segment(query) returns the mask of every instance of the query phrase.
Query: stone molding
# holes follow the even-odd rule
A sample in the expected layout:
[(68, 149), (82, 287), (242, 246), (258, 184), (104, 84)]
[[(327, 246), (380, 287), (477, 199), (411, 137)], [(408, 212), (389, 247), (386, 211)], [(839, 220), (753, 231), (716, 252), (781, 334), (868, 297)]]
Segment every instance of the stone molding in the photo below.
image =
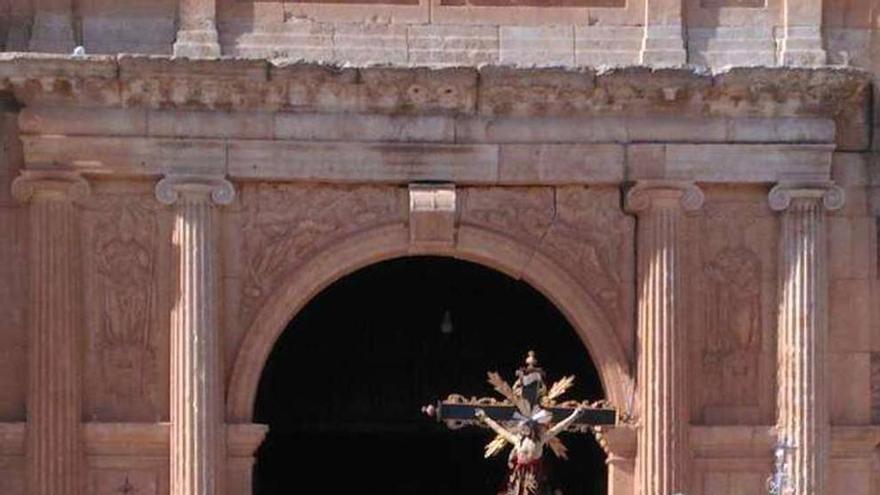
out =
[(157, 184), (155, 190), (157, 200), (166, 205), (172, 205), (184, 198), (189, 198), (209, 200), (218, 205), (226, 205), (231, 204), (235, 197), (235, 189), (232, 183), (221, 176), (187, 175), (166, 175)]
[(88, 55), (80, 60), (58, 55), (5, 53), (0, 56), (0, 91), (13, 93), (19, 103), (127, 108), (214, 110), (315, 111), (337, 113), (426, 114), (559, 116), (564, 115), (623, 115), (660, 116), (705, 115), (710, 107), (713, 115), (762, 116), (812, 116), (838, 118), (838, 125), (863, 126), (867, 123), (844, 116), (867, 113), (870, 94), (870, 78), (856, 70), (832, 69), (740, 68), (713, 75), (688, 69), (651, 70), (637, 67), (600, 72), (592, 69), (520, 68), (489, 66), (482, 68), (340, 68), (317, 64), (291, 64), (285, 61), (226, 59), (211, 60), (123, 55), (115, 56)]
[[(794, 173), (806, 171), (818, 177), (830, 177), (833, 144), (642, 144), (588, 143), (555, 144), (490, 142), (481, 144), (330, 141), (318, 142), (271, 140), (170, 138), (69, 136), (62, 140), (50, 136), (28, 135), (23, 137), (25, 164), (56, 163), (77, 168), (88, 174), (151, 177), (164, 174), (185, 175), (196, 166), (220, 177), (224, 171), (233, 180), (351, 182), (407, 184), (416, 181), (445, 181), (460, 184), (489, 185), (529, 185), (620, 184), (627, 180), (688, 180), (701, 183), (774, 183)], [(747, 174), (735, 166), (744, 161), (749, 163)]]
[(35, 198), (39, 198), (59, 200), (67, 200), (75, 202), (85, 199), (90, 193), (90, 185), (80, 174), (73, 172), (24, 170), (21, 175), (13, 180), (11, 188), (13, 197), (19, 201), (27, 202)]
[(775, 211), (785, 211), (791, 206), (792, 202), (801, 199), (821, 201), (824, 208), (829, 211), (834, 211), (843, 207), (845, 203), (845, 191), (840, 187), (829, 181), (807, 181), (803, 182), (796, 182), (780, 183), (773, 187), (768, 195), (769, 206)]
[[(228, 381), (226, 411), (227, 422), (251, 422), (260, 375), (265, 362), (278, 337), (294, 314), (298, 311), (318, 292), (346, 274), (373, 263), (410, 254), (410, 234), (408, 226), (401, 224), (366, 228), (343, 238), (322, 249), (292, 271), (260, 306), (236, 351)], [(423, 250), (419, 254), (436, 254), (455, 257), (493, 268), (532, 285), (558, 307), (563, 308), (593, 357), (609, 400), (623, 409), (633, 394), (633, 381), (630, 362), (617, 334), (594, 297), (567, 270), (531, 245), (476, 225), (460, 225), (455, 246)]]

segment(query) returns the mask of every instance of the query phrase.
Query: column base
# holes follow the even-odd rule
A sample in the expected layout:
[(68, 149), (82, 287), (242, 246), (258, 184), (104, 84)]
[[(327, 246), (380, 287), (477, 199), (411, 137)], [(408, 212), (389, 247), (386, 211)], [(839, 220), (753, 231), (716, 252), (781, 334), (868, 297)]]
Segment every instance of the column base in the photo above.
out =
[(30, 39), (28, 45), (28, 50), (34, 52), (64, 53), (68, 54), (72, 53), (76, 45), (71, 14), (67, 13), (51, 13), (39, 12), (35, 14)]
[(182, 30), (177, 32), (177, 39), (173, 46), (173, 54), (175, 57), (196, 58), (219, 58), (221, 54), (220, 46), (218, 40), (218, 34), (216, 29), (207, 29), (203, 30)]
[(656, 67), (678, 67), (687, 64), (687, 53), (685, 49), (681, 26), (648, 26), (645, 31), (640, 58), (641, 64)]
[(827, 55), (824, 48), (820, 29), (815, 27), (788, 27), (783, 34), (779, 42), (780, 49), (779, 54), (779, 65), (785, 66), (806, 67), (822, 66), (827, 64)]

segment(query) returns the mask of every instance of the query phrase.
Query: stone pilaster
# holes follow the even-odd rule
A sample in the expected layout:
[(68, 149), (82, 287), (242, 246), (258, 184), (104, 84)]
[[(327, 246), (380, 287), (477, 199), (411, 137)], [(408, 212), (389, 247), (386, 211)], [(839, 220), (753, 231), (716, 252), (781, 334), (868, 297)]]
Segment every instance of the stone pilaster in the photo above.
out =
[(627, 208), (638, 215), (637, 230), (638, 288), (638, 381), (640, 414), (638, 421), (637, 492), (641, 495), (668, 495), (687, 491), (688, 442), (687, 380), (686, 371), (687, 341), (683, 300), (682, 236), (684, 212), (700, 209), (704, 195), (694, 184), (683, 182), (653, 181), (638, 184), (627, 193)]
[(26, 171), (12, 183), (13, 195), (21, 201), (29, 201), (30, 231), (29, 259), (30, 289), (28, 353), (28, 377), (26, 449), (27, 453), (27, 485), (29, 495), (75, 495), (81, 493), (82, 448), (80, 434), (81, 394), (80, 386), (81, 374), (79, 329), (81, 317), (78, 262), (79, 227), (75, 202), (89, 194), (89, 184), (78, 175), (65, 173), (44, 173)]
[(221, 54), (216, 23), (216, 0), (178, 0), (178, 28), (176, 40), (173, 46), (173, 55), (178, 57), (199, 58), (216, 58)]
[(644, 35), (640, 57), (640, 62), (645, 65), (663, 67), (684, 65), (687, 61), (687, 54), (684, 42), (683, 29), (682, 0), (646, 0), (645, 9)]
[(827, 371), (825, 367), (827, 343), (827, 242), (824, 218), (826, 209), (837, 209), (843, 206), (844, 196), (842, 189), (829, 183), (779, 184), (769, 193), (770, 208), (782, 212), (780, 243), (781, 288), (779, 302), (777, 351), (778, 355), (778, 408), (777, 431), (779, 442), (788, 444), (786, 463), (789, 475), (791, 495), (825, 495), (830, 429), (828, 410)]
[(28, 49), (33, 52), (72, 53), (78, 38), (74, 24), (73, 5), (71, 0), (35, 0), (33, 4), (34, 14), (30, 39), (28, 43)]
[(222, 384), (223, 372), (220, 365), (220, 338), (216, 321), (214, 215), (215, 205), (227, 205), (234, 199), (234, 189), (231, 183), (221, 177), (166, 176), (156, 185), (156, 196), (161, 203), (174, 206), (175, 221), (173, 241), (178, 260), (177, 288), (171, 328), (170, 495), (211, 495), (222, 494), (224, 447)]
[(779, 64), (787, 66), (818, 66), (826, 64), (827, 58), (822, 39), (822, 0), (784, 0), (783, 15), (783, 30), (779, 35)]

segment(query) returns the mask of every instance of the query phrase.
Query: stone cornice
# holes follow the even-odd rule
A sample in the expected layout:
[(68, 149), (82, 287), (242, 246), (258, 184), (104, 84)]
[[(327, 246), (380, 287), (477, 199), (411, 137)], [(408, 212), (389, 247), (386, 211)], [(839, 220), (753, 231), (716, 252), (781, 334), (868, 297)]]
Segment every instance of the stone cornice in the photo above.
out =
[(21, 105), (64, 105), (133, 108), (239, 111), (244, 110), (333, 113), (430, 114), (549, 117), (569, 116), (648, 115), (652, 116), (821, 117), (836, 120), (840, 147), (859, 150), (867, 147), (870, 106), (870, 78), (856, 70), (743, 68), (713, 75), (682, 69), (655, 70), (630, 68), (599, 73), (590, 69), (519, 69), (502, 67), (434, 69), (420, 68), (339, 68), (313, 64), (292, 64), (276, 61), (229, 59), (199, 61), (152, 56), (86, 56), (81, 59), (20, 53), (0, 53), (0, 92), (12, 93)]

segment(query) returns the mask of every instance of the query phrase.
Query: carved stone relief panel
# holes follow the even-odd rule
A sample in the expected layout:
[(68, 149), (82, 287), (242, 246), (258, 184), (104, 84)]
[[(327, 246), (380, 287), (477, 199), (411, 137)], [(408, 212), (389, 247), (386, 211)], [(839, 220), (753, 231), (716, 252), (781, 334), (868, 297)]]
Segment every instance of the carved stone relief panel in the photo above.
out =
[(263, 184), (244, 185), (242, 193), (242, 259), (245, 266), (241, 269), (241, 304), (240, 323), (245, 326), (249, 324), (266, 297), (274, 291), (292, 269), (333, 242), (366, 229), (406, 221), (406, 189), (396, 187)]
[(85, 317), (88, 340), (86, 372), (87, 387), (85, 400), (87, 415), (91, 420), (138, 421), (157, 421), (167, 416), (167, 339), (168, 309), (159, 306), (168, 298), (159, 297), (164, 275), (171, 272), (171, 266), (159, 266), (170, 259), (170, 253), (161, 253), (170, 243), (170, 238), (160, 232), (159, 207), (151, 192), (113, 189), (94, 195), (84, 207), (83, 257), (85, 264), (86, 313)]
[(25, 406), (27, 382), (24, 371), (27, 367), (27, 336), (26, 313), (28, 306), (27, 294), (28, 278), (27, 264), (22, 260), (27, 260), (28, 253), (26, 248), (28, 217), (26, 208), (14, 208), (0, 205), (0, 232), (4, 233), (0, 241), (0, 260), (7, 261), (0, 264), (0, 345), (0, 421), (23, 421), (25, 417)]
[(746, 191), (736, 198), (724, 197), (728, 192), (710, 196), (701, 216), (691, 224), (692, 241), (688, 258), (690, 278), (689, 293), (695, 309), (690, 322), (692, 349), (691, 367), (694, 379), (692, 420), (704, 424), (768, 424), (773, 422), (774, 404), (775, 301), (776, 249), (775, 218), (758, 195), (752, 203)]
[[(634, 219), (622, 212), (618, 188), (597, 188), (568, 187), (556, 189), (556, 216), (541, 246), (542, 250), (570, 270), (599, 304), (610, 322), (620, 329), (628, 328), (634, 262), (632, 244), (633, 239)], [(626, 348), (630, 348), (631, 342), (625, 340)]]
[(872, 422), (875, 424), (880, 424), (880, 352), (871, 354), (871, 400)]
[(159, 472), (144, 470), (100, 469), (92, 471), (90, 493), (96, 495), (159, 495)]
[(616, 188), (600, 188), (569, 187), (557, 188), (518, 187), (514, 188), (468, 188), (463, 193), (461, 223), (478, 225), (532, 246), (567, 269), (595, 299), (610, 322), (614, 325), (627, 349), (631, 348), (632, 338), (629, 325), (633, 271), (633, 254), (632, 250), (633, 220), (621, 211), (619, 192)]
[(555, 216), (555, 192), (553, 188), (545, 187), (499, 187), (497, 188), (472, 188), (462, 189), (461, 222), (479, 226), (507, 236), (525, 244), (537, 247), (545, 236)]

